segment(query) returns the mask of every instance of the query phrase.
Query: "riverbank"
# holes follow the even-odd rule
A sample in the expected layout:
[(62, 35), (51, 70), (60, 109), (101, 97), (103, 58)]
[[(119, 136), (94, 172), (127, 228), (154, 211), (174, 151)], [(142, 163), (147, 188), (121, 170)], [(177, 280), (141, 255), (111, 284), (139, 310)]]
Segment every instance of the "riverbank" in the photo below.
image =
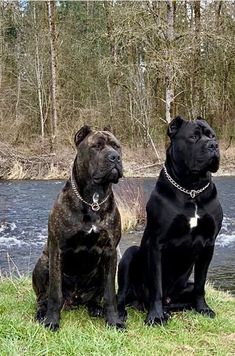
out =
[(217, 314), (216, 319), (210, 319), (193, 312), (175, 313), (167, 325), (163, 327), (145, 327), (144, 322), (145, 314), (129, 309), (129, 315), (126, 332), (121, 332), (105, 327), (103, 319), (90, 318), (87, 313), (86, 309), (82, 309), (62, 312), (61, 325), (60, 331), (56, 333), (50, 332), (40, 325), (34, 322), (35, 302), (35, 296), (32, 290), (31, 282), (28, 277), (17, 279), (1, 279), (0, 284), (0, 343), (1, 355), (59, 355), (128, 355), (209, 355), (234, 355), (235, 331), (235, 299), (227, 293), (217, 291), (207, 285), (208, 302)]
[[(0, 143), (0, 179), (43, 179), (47, 180), (54, 179), (67, 179), (75, 156), (75, 151), (72, 147), (64, 147), (54, 153), (49, 153), (48, 148), (43, 148), (39, 147), (25, 149), (25, 147), (14, 147), (5, 143)], [(145, 149), (141, 147), (130, 148), (123, 146), (124, 175), (127, 177), (156, 177), (159, 173), (165, 158), (165, 149), (163, 146), (158, 149), (159, 159), (154, 154), (153, 149), (149, 147)], [(221, 162), (219, 171), (215, 174), (216, 176), (235, 175), (235, 147), (231, 146), (227, 148), (226, 143), (221, 143)]]

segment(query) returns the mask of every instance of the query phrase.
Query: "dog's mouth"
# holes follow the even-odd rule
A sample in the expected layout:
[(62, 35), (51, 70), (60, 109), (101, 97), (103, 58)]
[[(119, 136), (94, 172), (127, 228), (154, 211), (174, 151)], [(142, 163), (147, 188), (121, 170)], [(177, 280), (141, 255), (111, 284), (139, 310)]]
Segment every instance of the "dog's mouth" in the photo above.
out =
[(215, 172), (218, 170), (219, 166), (219, 160), (220, 162), (219, 155), (217, 154), (211, 154), (208, 158), (207, 162), (201, 162), (197, 164), (197, 167), (192, 167), (191, 166), (190, 173), (195, 176), (202, 174), (201, 173), (206, 171)]
[(213, 173), (214, 173), (218, 170), (219, 166), (220, 157), (219, 154), (215, 153), (211, 156), (209, 167), (209, 170)]
[(120, 165), (120, 167), (116, 165), (113, 167), (107, 172), (101, 175), (94, 176), (93, 178), (93, 182), (97, 184), (102, 184), (100, 183), (106, 182), (117, 183), (120, 178), (121, 178), (123, 174), (122, 172), (122, 168)]
[(200, 169), (191, 169), (191, 174), (196, 175), (200, 174)]

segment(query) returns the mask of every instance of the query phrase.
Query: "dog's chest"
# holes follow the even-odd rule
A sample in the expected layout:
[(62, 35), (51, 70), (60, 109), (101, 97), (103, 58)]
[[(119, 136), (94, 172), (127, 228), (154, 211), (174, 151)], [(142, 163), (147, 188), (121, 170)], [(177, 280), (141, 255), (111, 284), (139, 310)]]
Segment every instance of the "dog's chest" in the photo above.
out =
[(85, 231), (78, 231), (74, 234), (66, 238), (66, 243), (61, 247), (62, 255), (62, 261), (64, 272), (71, 275), (79, 273), (86, 274), (97, 268), (102, 258), (107, 257), (111, 254), (112, 246), (112, 242), (106, 230), (102, 230), (100, 231), (96, 225), (92, 225), (90, 228)]
[(198, 224), (200, 217), (198, 214), (198, 207), (196, 203), (195, 206), (195, 210), (193, 215), (189, 217), (189, 223), (190, 229), (192, 229), (198, 226)]
[(196, 203), (190, 203), (192, 204), (181, 211), (183, 212), (178, 212), (173, 219), (172, 223), (169, 227), (167, 234), (166, 242), (168, 246), (181, 247), (193, 248), (202, 247), (206, 245), (207, 243), (211, 243), (214, 237), (215, 229), (215, 223), (213, 217), (206, 212), (202, 209), (199, 209)]
[(93, 224), (85, 230), (81, 230), (74, 233), (67, 237), (64, 245), (62, 250), (67, 251), (72, 251), (75, 255), (83, 251), (87, 251), (89, 253), (93, 253), (102, 254), (109, 250), (112, 246), (111, 240), (106, 230), (100, 230), (98, 225)]

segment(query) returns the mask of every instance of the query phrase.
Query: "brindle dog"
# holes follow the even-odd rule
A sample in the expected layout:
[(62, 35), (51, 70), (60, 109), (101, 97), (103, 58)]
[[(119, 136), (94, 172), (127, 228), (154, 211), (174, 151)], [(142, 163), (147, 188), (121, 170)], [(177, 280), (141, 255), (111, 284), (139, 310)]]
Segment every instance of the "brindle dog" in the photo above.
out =
[(48, 238), (46, 246), (33, 271), (33, 287), (37, 297), (37, 305), (36, 320), (43, 322), (45, 326), (55, 331), (59, 328), (60, 313), (62, 307), (76, 307), (82, 304), (87, 306), (90, 315), (99, 316), (104, 314), (107, 324), (119, 328), (123, 328), (124, 324), (119, 318), (117, 312), (115, 290), (115, 278), (117, 259), (116, 248), (121, 237), (121, 228), (120, 215), (115, 202), (112, 190), (112, 183), (117, 183), (122, 174), (121, 146), (119, 142), (112, 133), (106, 130), (93, 132), (89, 126), (83, 126), (75, 136), (75, 142), (77, 149), (77, 153), (72, 169), (71, 176), (58, 196), (49, 217), (48, 226)]

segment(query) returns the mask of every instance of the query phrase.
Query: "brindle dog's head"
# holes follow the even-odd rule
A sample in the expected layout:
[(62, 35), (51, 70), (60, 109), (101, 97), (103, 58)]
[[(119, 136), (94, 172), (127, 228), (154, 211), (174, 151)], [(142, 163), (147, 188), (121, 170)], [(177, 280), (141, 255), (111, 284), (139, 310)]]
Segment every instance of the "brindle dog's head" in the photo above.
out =
[(186, 121), (178, 115), (170, 124), (168, 128), (168, 135), (171, 140), (171, 144), (168, 150), (172, 157), (174, 163), (182, 168), (181, 170), (193, 174), (200, 174), (208, 171), (215, 172), (219, 169), (219, 162), (220, 158), (218, 145), (214, 131), (204, 119), (200, 117), (193, 121)]
[(117, 183), (123, 174), (121, 145), (113, 134), (105, 128), (103, 131), (93, 131), (90, 127), (85, 125), (76, 133), (74, 139), (77, 150), (77, 160), (78, 167), (87, 178), (92, 180), (96, 184)]

